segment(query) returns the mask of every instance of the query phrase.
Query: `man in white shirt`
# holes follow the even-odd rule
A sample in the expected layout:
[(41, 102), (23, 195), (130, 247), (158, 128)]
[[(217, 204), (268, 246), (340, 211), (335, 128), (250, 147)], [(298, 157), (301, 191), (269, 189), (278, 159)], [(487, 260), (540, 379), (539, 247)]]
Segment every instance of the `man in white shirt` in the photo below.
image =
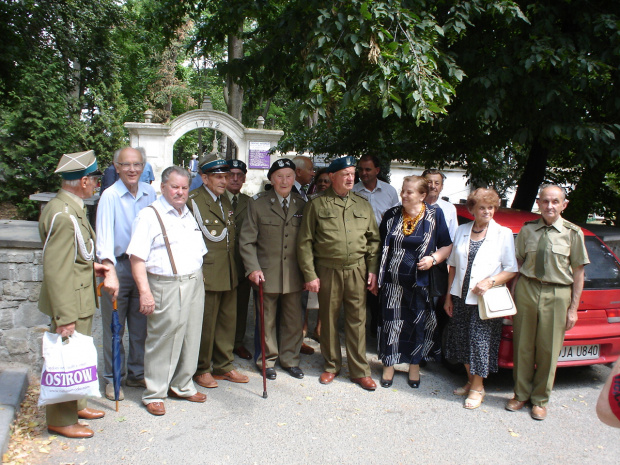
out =
[(167, 396), (179, 398), (193, 402), (206, 402), (206, 395), (197, 390), (192, 380), (196, 367), (200, 343), (204, 300), (202, 265), (203, 256), (207, 251), (198, 225), (186, 205), (188, 199), (190, 176), (185, 169), (172, 165), (162, 173), (161, 196), (151, 207), (143, 209), (138, 215), (134, 224), (132, 238), (127, 250), (131, 263), (134, 278), (140, 294), (140, 312), (147, 316), (148, 335), (145, 346), (145, 374), (146, 388), (141, 399), (150, 413), (159, 416), (165, 414), (164, 400)]
[[(132, 276), (131, 267), (126, 251), (130, 241), (133, 222), (139, 211), (151, 204), (157, 197), (153, 187), (149, 184), (139, 181), (144, 169), (145, 158), (142, 152), (135, 148), (125, 147), (116, 152), (114, 156), (114, 166), (119, 174), (119, 179), (102, 194), (98, 205), (96, 226), (97, 238), (97, 259), (112, 270), (106, 279), (108, 284), (114, 283), (119, 289), (117, 300), (117, 311), (122, 328), (120, 332), (121, 372), (122, 378), (126, 378), (126, 385), (133, 387), (144, 387), (144, 345), (146, 337), (146, 318), (139, 310), (139, 299), (138, 290)], [(101, 307), (103, 334), (104, 371), (103, 376), (106, 383), (105, 396), (114, 401), (112, 354), (112, 334), (110, 326), (113, 310), (112, 300), (108, 294), (103, 294)], [(127, 356), (122, 340), (126, 324), (129, 332)], [(124, 400), (124, 394), (121, 388), (118, 400)], [(127, 367), (125, 371), (125, 359)]]
[(400, 200), (396, 191), (391, 185), (378, 179), (380, 171), (380, 163), (377, 157), (372, 155), (362, 155), (357, 166), (360, 182), (356, 183), (352, 190), (364, 195), (370, 203), (374, 211), (377, 224), (379, 226), (384, 213), (390, 208), (399, 204)]
[(444, 181), (446, 177), (443, 173), (436, 169), (427, 169), (422, 174), (429, 184), (429, 193), (424, 201), (431, 206), (435, 204), (442, 209), (448, 228), (451, 240), (454, 240), (455, 235), (458, 224), (456, 208), (453, 204), (444, 200), (439, 197), (444, 187)]

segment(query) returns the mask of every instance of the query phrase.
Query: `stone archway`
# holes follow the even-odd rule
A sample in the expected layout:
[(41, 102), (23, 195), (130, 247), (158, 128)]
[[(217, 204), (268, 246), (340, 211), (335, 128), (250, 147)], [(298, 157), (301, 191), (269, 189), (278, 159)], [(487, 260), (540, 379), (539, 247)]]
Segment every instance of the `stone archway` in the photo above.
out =
[[(150, 123), (150, 112), (145, 112), (145, 123), (129, 122), (124, 125), (129, 131), (131, 147), (143, 147), (147, 155), (147, 160), (151, 163), (156, 179), (153, 186), (158, 189), (162, 171), (173, 163), (173, 151), (174, 143), (182, 136), (188, 132), (200, 128), (205, 128), (220, 131), (236, 144), (238, 149), (237, 158), (248, 163), (250, 148), (253, 142), (270, 147), (274, 147), (283, 135), (283, 131), (248, 128), (244, 127), (238, 120), (223, 112), (217, 111), (212, 109), (209, 102), (204, 102), (202, 109), (189, 111), (167, 123)], [(260, 126), (262, 118), (258, 118)]]

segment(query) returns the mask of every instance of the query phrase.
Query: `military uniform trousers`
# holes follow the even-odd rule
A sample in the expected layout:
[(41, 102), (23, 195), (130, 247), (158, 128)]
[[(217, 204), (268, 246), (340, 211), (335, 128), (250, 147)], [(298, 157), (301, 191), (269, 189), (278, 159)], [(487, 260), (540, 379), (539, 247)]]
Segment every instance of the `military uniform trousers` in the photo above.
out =
[[(138, 290), (132, 275), (130, 261), (126, 258), (119, 258), (115, 267), (119, 283), (119, 291), (117, 299), (117, 312), (122, 329), (120, 333), (121, 373), (123, 379), (127, 378), (138, 380), (144, 378), (144, 351), (147, 329), (147, 317), (139, 311), (140, 306)], [(113, 382), (112, 354), (112, 338), (111, 325), (113, 309), (111, 297), (108, 293), (104, 292), (101, 299), (101, 309), (103, 330), (104, 380), (108, 384)], [(125, 323), (129, 332), (128, 357), (122, 340), (125, 330)], [(125, 360), (127, 360), (127, 367), (125, 371)]]
[[(300, 363), (300, 350), (303, 339), (303, 314), (301, 306), (301, 291), (283, 294), (264, 293), (265, 337), (265, 350), (266, 366), (270, 368), (275, 366), (275, 362), (279, 358), (281, 366), (285, 368), (298, 367)], [(262, 358), (258, 352), (255, 357), (258, 368), (262, 368)], [(277, 323), (279, 319), (279, 345), (277, 337)], [(278, 308), (280, 308), (280, 314), (278, 319)], [(255, 345), (260, 348), (260, 343)], [(260, 332), (256, 333), (260, 338)]]
[(244, 277), (239, 283), (237, 289), (237, 317), (234, 346), (236, 348), (242, 346), (244, 343), (244, 339), (247, 328), (247, 323), (249, 300), (251, 288), (251, 283), (247, 277)]
[(533, 405), (545, 406), (548, 402), (555, 378), (558, 357), (562, 347), (565, 333), (567, 312), (571, 299), (571, 286), (544, 284), (521, 275), (515, 289), (515, 302), (518, 312), (513, 318), (514, 340), (514, 365), (513, 374), (516, 398), (521, 401), (530, 400)]
[(155, 311), (147, 317), (147, 336), (145, 346), (145, 375), (146, 387), (142, 399), (144, 404), (161, 401), (167, 397), (168, 388), (181, 397), (191, 396), (197, 392), (192, 379), (197, 362), (204, 301), (204, 288), (201, 269), (193, 273), (181, 276), (168, 276), (148, 275), (149, 284), (155, 303)]
[(227, 291), (205, 291), (204, 310), (200, 348), (196, 373), (198, 375), (210, 372), (217, 375), (223, 375), (233, 369), (233, 354), (237, 314), (237, 287)]
[(320, 346), (325, 361), (324, 366), (325, 371), (338, 374), (342, 365), (341, 349), (337, 325), (341, 306), (344, 307), (345, 327), (345, 344), (348, 361), (350, 378), (357, 378), (370, 376), (370, 369), (366, 356), (366, 341), (365, 337), (366, 313), (366, 266), (361, 259), (360, 263), (352, 266), (344, 266), (339, 269), (323, 266), (319, 263), (316, 268), (317, 274), (320, 280), (320, 288), (318, 293), (319, 307), (319, 316), (321, 323)]
[[(46, 406), (46, 417), (47, 425), (60, 427), (73, 425), (78, 422), (78, 417), (77, 412), (87, 407), (87, 399), (84, 398), (79, 400), (59, 403)], [(75, 323), (75, 331), (85, 335), (91, 335), (92, 325), (92, 315), (85, 318), (79, 318)], [(50, 331), (55, 333), (57, 326), (52, 319)]]

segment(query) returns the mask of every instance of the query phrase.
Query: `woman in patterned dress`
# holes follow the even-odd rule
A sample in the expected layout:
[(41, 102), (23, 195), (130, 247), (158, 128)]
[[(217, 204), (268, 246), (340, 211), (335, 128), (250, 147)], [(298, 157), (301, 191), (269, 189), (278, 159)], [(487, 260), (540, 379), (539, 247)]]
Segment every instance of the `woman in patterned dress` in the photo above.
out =
[(420, 383), (419, 362), (427, 358), (433, 345), (433, 335), (437, 324), (435, 312), (432, 311), (428, 288), (429, 284), (429, 271), (431, 267), (446, 260), (451, 250), (451, 241), (442, 210), (423, 203), (429, 189), (427, 181), (419, 176), (409, 176), (404, 178), (401, 194), (402, 206), (393, 207), (384, 214), (380, 227), (382, 246), (382, 254), (379, 275), (379, 284), (381, 295), (381, 320), (378, 327), (378, 352), (384, 367), (381, 382), (382, 387), (392, 386), (395, 363), (409, 363), (409, 385), (413, 388), (418, 388)]
[(468, 409), (474, 409), (480, 406), (485, 396), (483, 382), (490, 372), (496, 372), (498, 368), (498, 354), (502, 328), (502, 318), (481, 320), (478, 311), (478, 297), (494, 286), (505, 284), (513, 278), (518, 270), (515, 254), (513, 234), (510, 229), (500, 226), (492, 218), (500, 203), (499, 195), (492, 189), (479, 188), (470, 194), (466, 203), (468, 210), (474, 215), (474, 221), (459, 226), (455, 235), (454, 246), (448, 261), (450, 268), (448, 283), (450, 291), (446, 297), (444, 308), (449, 317), (446, 356), (450, 359), (463, 363), (467, 371), (468, 380), (465, 385), (454, 390), (454, 395), (468, 395), (463, 406)]

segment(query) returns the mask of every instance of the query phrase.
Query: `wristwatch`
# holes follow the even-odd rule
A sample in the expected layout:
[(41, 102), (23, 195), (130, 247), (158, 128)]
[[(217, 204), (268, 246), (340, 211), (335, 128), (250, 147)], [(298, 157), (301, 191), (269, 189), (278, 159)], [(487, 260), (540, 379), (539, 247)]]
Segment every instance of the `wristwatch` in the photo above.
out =
[(434, 255), (435, 254), (432, 254), (430, 255), (433, 261), (432, 262), (433, 267), (435, 265), (437, 265), (437, 261)]

